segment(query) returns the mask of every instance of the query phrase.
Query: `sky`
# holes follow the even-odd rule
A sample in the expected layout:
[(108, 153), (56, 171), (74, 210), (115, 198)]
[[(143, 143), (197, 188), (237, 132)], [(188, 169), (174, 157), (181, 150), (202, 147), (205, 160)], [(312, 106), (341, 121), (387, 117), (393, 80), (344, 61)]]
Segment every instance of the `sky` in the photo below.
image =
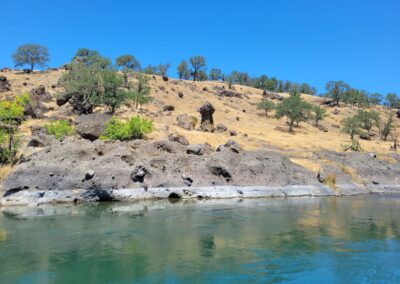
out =
[(319, 92), (324, 92), (326, 83), (331, 80), (343, 80), (356, 88), (384, 94), (391, 92), (400, 93), (400, 0), (381, 0), (377, 1), (359, 0), (241, 0), (203, 0), (199, 1), (175, 0), (128, 1), (118, 0), (109, 1), (99, 0), (20, 0), (16, 1), (5, 1), (1, 4), (2, 40), (0, 44), (0, 67), (13, 67), (11, 55), (20, 44), (37, 43), (48, 47), (51, 59), (49, 66), (56, 67), (71, 60), (77, 49), (83, 47), (97, 50), (104, 56), (113, 59), (122, 54), (133, 54), (143, 65), (167, 63), (172, 65), (168, 74), (176, 77), (176, 67), (181, 60), (196, 55), (205, 56), (208, 69), (218, 67), (226, 73), (236, 70), (248, 72), (252, 76), (267, 75), (298, 82), (306, 82), (317, 88)]

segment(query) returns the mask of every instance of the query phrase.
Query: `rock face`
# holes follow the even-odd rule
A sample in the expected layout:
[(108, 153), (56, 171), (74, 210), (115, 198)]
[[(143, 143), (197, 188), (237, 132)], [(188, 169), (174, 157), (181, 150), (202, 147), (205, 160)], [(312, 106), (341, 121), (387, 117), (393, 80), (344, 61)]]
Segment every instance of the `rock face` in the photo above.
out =
[(225, 145), (226, 150), (215, 152), (207, 145), (184, 146), (178, 143), (163, 141), (151, 143), (139, 140), (130, 142), (109, 142), (99, 141), (91, 142), (87, 140), (68, 137), (62, 142), (56, 141), (21, 161), (4, 181), (2, 185), (3, 193), (9, 197), (18, 192), (42, 192), (42, 196), (52, 194), (56, 191), (80, 191), (83, 200), (89, 199), (96, 191), (130, 188), (184, 187), (191, 186), (209, 186), (220, 185), (239, 186), (266, 185), (275, 186), (298, 185), (314, 185), (319, 183), (314, 174), (295, 164), (278, 153), (262, 150), (249, 152), (233, 151), (235, 144), (230, 142)]
[(201, 114), (201, 121), (200, 130), (206, 132), (213, 132), (215, 128), (214, 127), (214, 122), (213, 115), (215, 111), (215, 109), (212, 105), (211, 103), (207, 102), (206, 103), (202, 105), (199, 109), (199, 113)]
[(0, 93), (2, 92), (6, 92), (11, 90), (11, 86), (9, 82), (5, 76), (0, 76)]
[(173, 133), (168, 136), (168, 140), (172, 142), (176, 142), (181, 144), (184, 145), (189, 145), (189, 140), (188, 142), (187, 138), (182, 135), (174, 133)]
[(95, 114), (83, 115), (78, 116), (75, 122), (76, 126), (76, 130), (79, 135), (83, 138), (87, 139), (91, 141), (97, 140), (100, 136), (104, 134), (105, 124), (111, 119), (111, 115), (100, 113), (93, 113)]

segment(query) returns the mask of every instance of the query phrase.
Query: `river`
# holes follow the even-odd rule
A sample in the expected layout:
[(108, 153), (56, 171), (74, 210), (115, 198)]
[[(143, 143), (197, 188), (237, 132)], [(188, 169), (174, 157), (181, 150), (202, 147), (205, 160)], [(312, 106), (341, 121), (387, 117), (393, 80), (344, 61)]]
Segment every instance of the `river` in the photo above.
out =
[(112, 203), (0, 208), (0, 283), (113, 283), (117, 284), (128, 283), (400, 283), (400, 196), (365, 195), (367, 196), (273, 199), (181, 201), (177, 202), (163, 201), (132, 203)]

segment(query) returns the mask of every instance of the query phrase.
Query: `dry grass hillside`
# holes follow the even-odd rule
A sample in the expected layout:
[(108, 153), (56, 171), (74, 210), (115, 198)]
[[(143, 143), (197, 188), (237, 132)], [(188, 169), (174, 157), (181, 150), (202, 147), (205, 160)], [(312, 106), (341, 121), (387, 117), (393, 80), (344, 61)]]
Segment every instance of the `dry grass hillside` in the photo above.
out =
[[(334, 114), (335, 107), (326, 107), (327, 117), (321, 123), (328, 131), (324, 132), (314, 126), (314, 121), (302, 122), (292, 135), (287, 132), (286, 119), (276, 120), (273, 116), (274, 112), (270, 113), (267, 119), (263, 111), (257, 110), (256, 105), (262, 98), (262, 90), (235, 84), (234, 89), (241, 94), (242, 98), (218, 96), (218, 90), (228, 87), (225, 83), (208, 81), (202, 82), (183, 81), (171, 79), (165, 83), (160, 76), (152, 76), (150, 81), (152, 102), (140, 109), (125, 105), (117, 113), (117, 117), (126, 118), (139, 114), (151, 118), (155, 124), (155, 131), (146, 138), (152, 140), (165, 139), (171, 133), (178, 133), (183, 135), (192, 143), (208, 143), (215, 147), (232, 138), (242, 145), (246, 149), (266, 148), (282, 152), (295, 162), (315, 172), (319, 170), (321, 163), (326, 162), (317, 159), (314, 154), (322, 149), (338, 151), (344, 151), (344, 146), (350, 143), (349, 136), (341, 132), (340, 126), (343, 119), (356, 113), (357, 108), (342, 107), (338, 108), (340, 114)], [(55, 85), (64, 71), (60, 70), (42, 72), (36, 72), (30, 75), (14, 71), (0, 72), (0, 75), (6, 76), (11, 84), (11, 91), (0, 94), (0, 99), (12, 97), (43, 84), (52, 95), (63, 91)], [(197, 109), (206, 101), (210, 102), (216, 109), (214, 116), (215, 124), (223, 123), (229, 130), (225, 133), (206, 133), (195, 130), (186, 130), (176, 125), (176, 117), (180, 114), (187, 114), (201, 119)], [(365, 151), (377, 153), (379, 158), (387, 160), (390, 147), (393, 142), (393, 137), (385, 141), (381, 141), (378, 137), (377, 129), (373, 129), (374, 136), (371, 141), (360, 140), (361, 147)], [(50, 119), (54, 117), (66, 117), (74, 119), (69, 110), (69, 104), (59, 107), (53, 102), (47, 105), (53, 109), (45, 115)], [(31, 133), (29, 127), (35, 124), (45, 124), (47, 119), (25, 121), (21, 128), (21, 136), (24, 146), (28, 140)], [(306, 95), (301, 96), (310, 103), (320, 104), (322, 98)], [(379, 106), (373, 108), (381, 112), (382, 119), (386, 119), (388, 111)], [(171, 105), (175, 106), (175, 111), (163, 111), (164, 105)], [(229, 129), (237, 132), (237, 136), (230, 137)], [(400, 127), (400, 120), (395, 118), (395, 126)], [(27, 147), (22, 147), (21, 152), (28, 151)], [(180, 92), (184, 97), (177, 96)]]

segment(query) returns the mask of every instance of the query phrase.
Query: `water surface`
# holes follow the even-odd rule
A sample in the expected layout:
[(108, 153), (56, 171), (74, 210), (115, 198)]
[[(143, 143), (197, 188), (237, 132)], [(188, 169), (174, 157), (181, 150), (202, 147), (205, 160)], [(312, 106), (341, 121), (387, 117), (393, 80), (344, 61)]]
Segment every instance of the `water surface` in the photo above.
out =
[(400, 283), (400, 196), (365, 196), (344, 198), (308, 198), (208, 201), (171, 203), (167, 201), (132, 204), (115, 203), (109, 204), (51, 206), (27, 208), (1, 208), (0, 221), (0, 283), (323, 283)]

